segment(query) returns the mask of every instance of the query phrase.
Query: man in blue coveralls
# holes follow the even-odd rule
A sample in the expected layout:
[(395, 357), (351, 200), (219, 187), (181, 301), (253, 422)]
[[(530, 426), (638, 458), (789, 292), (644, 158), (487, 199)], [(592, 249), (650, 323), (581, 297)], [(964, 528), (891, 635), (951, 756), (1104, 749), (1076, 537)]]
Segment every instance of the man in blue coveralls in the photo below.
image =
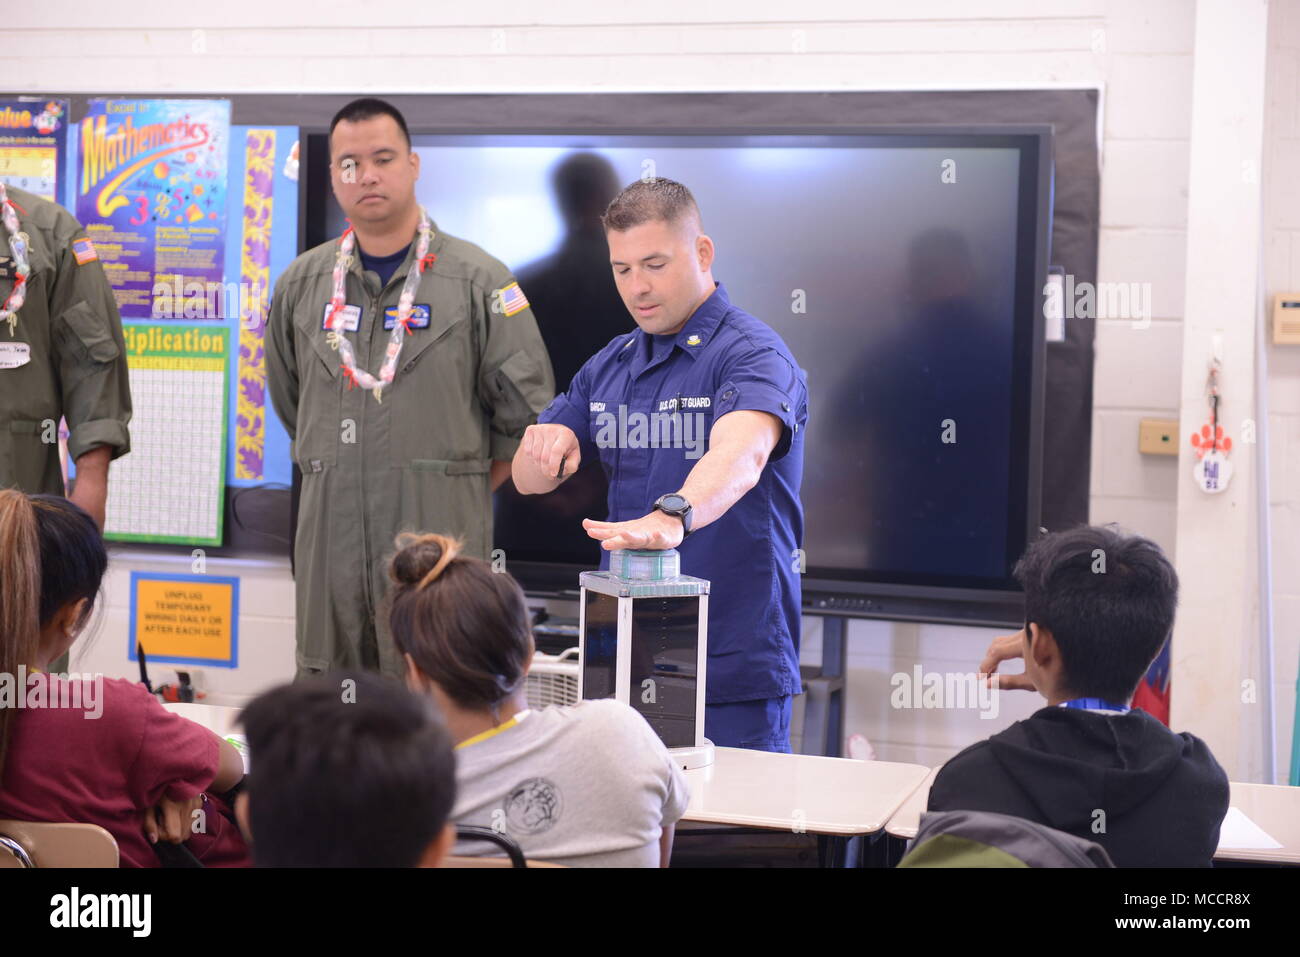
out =
[(598, 456), (609, 478), (609, 521), (583, 520), (584, 528), (606, 550), (679, 548), (683, 573), (710, 580), (706, 734), (716, 745), (788, 752), (792, 696), (800, 689), (798, 658), (801, 595), (799, 575), (803, 514), (799, 497), (807, 408), (807, 385), (791, 353), (776, 332), (733, 304), (711, 271), (715, 251), (690, 191), (680, 183), (660, 178), (633, 183), (612, 200), (603, 217), (617, 287), (639, 330), (618, 336), (580, 368), (566, 393), (559, 395), (526, 431), (512, 464), (513, 483), (524, 494), (550, 493), (589, 456)]

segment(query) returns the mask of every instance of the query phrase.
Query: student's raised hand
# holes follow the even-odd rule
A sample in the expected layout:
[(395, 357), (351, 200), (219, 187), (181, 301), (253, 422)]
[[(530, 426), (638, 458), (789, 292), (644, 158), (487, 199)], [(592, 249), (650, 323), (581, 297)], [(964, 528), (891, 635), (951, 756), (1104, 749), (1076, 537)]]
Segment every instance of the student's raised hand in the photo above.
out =
[(1023, 658), (1025, 633), (1023, 629), (1015, 634), (999, 636), (992, 642), (979, 666), (978, 673), (985, 676), (986, 684), (992, 686), (993, 676), (997, 675), (997, 685), (998, 689), (1037, 691), (1032, 682), (1025, 674), (998, 674), (998, 666), (1003, 661)]
[(178, 844), (188, 840), (192, 833), (193, 810), (202, 808), (205, 803), (201, 795), (193, 798), (177, 801), (164, 796), (154, 808), (146, 810), (141, 817), (144, 833), (151, 844), (157, 843), (159, 839)]

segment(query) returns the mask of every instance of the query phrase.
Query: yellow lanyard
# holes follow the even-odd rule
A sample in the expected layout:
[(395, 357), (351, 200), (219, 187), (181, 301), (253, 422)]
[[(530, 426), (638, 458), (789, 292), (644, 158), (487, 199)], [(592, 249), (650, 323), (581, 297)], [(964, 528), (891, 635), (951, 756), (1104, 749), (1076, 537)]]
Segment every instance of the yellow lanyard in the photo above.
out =
[(519, 712), (503, 723), (469, 738), (456, 745), (454, 749), (459, 750), (488, 739), (520, 723), (529, 713), (530, 708)]

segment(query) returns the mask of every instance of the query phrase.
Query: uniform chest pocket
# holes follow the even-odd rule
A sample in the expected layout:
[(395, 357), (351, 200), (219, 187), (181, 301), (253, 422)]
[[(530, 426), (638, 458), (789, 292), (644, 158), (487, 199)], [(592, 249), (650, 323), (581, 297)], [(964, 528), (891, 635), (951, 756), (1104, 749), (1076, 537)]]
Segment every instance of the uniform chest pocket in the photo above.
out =
[(434, 308), (428, 328), (417, 328), (405, 336), (393, 383), (384, 390), (383, 402), (389, 416), (390, 460), (394, 467), (420, 467), (412, 464), (418, 461), (445, 461), (484, 460), (488, 457), (486, 419), (477, 395), (478, 353), (467, 311)]
[(711, 396), (706, 394), (684, 393), (661, 398), (658, 402), (653, 418), (658, 426), (650, 431), (657, 436), (657, 443), (651, 447), (680, 450), (685, 458), (693, 462), (701, 457), (707, 449), (707, 443), (714, 416)]
[(330, 347), (321, 328), (321, 306), (303, 306), (304, 313), (296, 317), (295, 324), (297, 339), (299, 390), (296, 437), (293, 443), (293, 456), (303, 472), (305, 478), (335, 464), (340, 440), (345, 428), (357, 429), (356, 423), (344, 423), (342, 412), (342, 383), (339, 353)]
[[(617, 468), (619, 452), (624, 448), (626, 441), (626, 407), (616, 402), (590, 401), (589, 409), (588, 436), (579, 436), (580, 441), (587, 437), (595, 447), (598, 457), (611, 473)], [(566, 464), (566, 471), (570, 470)]]

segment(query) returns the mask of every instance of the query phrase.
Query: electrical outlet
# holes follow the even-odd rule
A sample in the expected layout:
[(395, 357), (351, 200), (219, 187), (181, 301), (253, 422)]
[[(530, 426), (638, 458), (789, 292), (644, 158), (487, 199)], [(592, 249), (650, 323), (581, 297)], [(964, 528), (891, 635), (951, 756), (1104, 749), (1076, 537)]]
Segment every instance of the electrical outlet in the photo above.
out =
[(1179, 452), (1179, 424), (1177, 420), (1152, 419), (1142, 419), (1139, 426), (1139, 451), (1144, 454), (1177, 456)]

